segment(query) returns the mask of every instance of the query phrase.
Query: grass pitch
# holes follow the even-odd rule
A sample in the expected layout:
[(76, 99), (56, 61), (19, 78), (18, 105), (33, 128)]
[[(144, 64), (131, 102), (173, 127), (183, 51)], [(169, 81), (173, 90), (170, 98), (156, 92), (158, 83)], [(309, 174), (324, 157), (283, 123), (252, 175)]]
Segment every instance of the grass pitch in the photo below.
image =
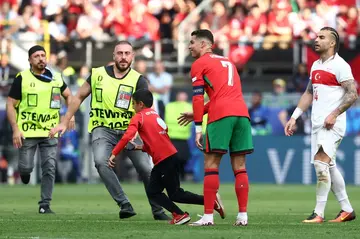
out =
[[(103, 185), (56, 185), (51, 208), (55, 211), (57, 215), (39, 215), (37, 203), (40, 193), (39, 186), (18, 185), (14, 186), (0, 186), (0, 238), (140, 238), (153, 239), (169, 238), (173, 239), (226, 238), (318, 238), (360, 238), (360, 219), (351, 222), (338, 224), (324, 223), (320, 225), (305, 225), (300, 222), (311, 213), (315, 204), (315, 186), (290, 185), (284, 186), (251, 184), (248, 211), (250, 224), (246, 227), (236, 227), (232, 226), (237, 213), (237, 204), (233, 184), (221, 184), (220, 193), (228, 216), (223, 220), (215, 213), (215, 227), (190, 227), (186, 225), (177, 226), (169, 225), (165, 222), (154, 221), (144, 191), (142, 184), (123, 184), (124, 189), (138, 215), (129, 219), (119, 220), (118, 215), (118, 208), (116, 204), (111, 198)], [(330, 194), (326, 212), (326, 219), (331, 219), (336, 216), (340, 208), (334, 196)], [(353, 186), (349, 186), (347, 190), (354, 209), (360, 209), (360, 188)], [(197, 214), (202, 214), (202, 206), (180, 205), (183, 210), (189, 212), (193, 221), (198, 219)], [(201, 184), (183, 184), (184, 189), (199, 193), (203, 190)]]

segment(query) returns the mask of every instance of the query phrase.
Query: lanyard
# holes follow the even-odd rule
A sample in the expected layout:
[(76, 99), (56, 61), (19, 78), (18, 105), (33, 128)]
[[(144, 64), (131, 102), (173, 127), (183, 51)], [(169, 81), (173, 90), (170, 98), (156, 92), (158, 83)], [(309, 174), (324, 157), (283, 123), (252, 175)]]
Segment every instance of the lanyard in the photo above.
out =
[[(52, 79), (54, 78), (47, 76), (49, 75), (41, 74), (39, 75), (34, 73), (32, 70), (33, 69), (30, 69), (31, 73), (35, 76), (41, 77), (50, 81), (54, 80)], [(45, 71), (46, 73), (46, 68)]]

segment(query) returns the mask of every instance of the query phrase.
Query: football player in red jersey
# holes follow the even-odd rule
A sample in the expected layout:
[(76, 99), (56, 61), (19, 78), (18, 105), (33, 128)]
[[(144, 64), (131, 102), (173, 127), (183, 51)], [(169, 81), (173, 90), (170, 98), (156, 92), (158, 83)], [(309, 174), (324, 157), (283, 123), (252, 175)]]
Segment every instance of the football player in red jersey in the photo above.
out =
[[(188, 213), (181, 210), (174, 202), (202, 205), (204, 204), (204, 197), (184, 190), (180, 186), (177, 151), (173, 145), (167, 133), (168, 129), (166, 124), (160, 117), (151, 107), (153, 103), (153, 97), (150, 91), (144, 89), (136, 91), (133, 95), (133, 107), (137, 114), (131, 120), (128, 128), (124, 135), (113, 150), (108, 163), (110, 167), (115, 167), (115, 158), (135, 136), (137, 131), (143, 141), (143, 145), (138, 145), (134, 144), (135, 149), (142, 150), (146, 152), (151, 156), (155, 166), (152, 170), (149, 184), (146, 190), (149, 197), (173, 214), (173, 218), (169, 224), (185, 224), (190, 221), (190, 217)], [(213, 204), (213, 208), (224, 218), (224, 213), (219, 194), (216, 194)], [(162, 192), (166, 189), (168, 196)]]
[[(196, 59), (191, 68), (191, 73), (193, 89), (193, 114), (189, 113), (183, 114), (179, 119), (179, 123), (189, 123), (189, 121), (194, 120), (196, 127), (196, 145), (205, 152), (204, 203), (204, 216), (198, 221), (190, 225), (197, 226), (213, 225), (213, 205), (216, 198), (216, 194), (219, 188), (219, 179), (218, 170), (222, 156), (230, 151), (231, 162), (235, 177), (235, 188), (238, 201), (239, 211), (234, 225), (241, 226), (247, 225), (247, 206), (249, 186), (248, 177), (245, 166), (245, 155), (253, 152), (252, 137), (248, 109), (243, 98), (241, 84), (239, 75), (235, 66), (228, 58), (212, 53), (212, 47), (214, 43), (213, 34), (208, 30), (201, 30), (191, 32), (191, 39), (189, 47), (192, 56)], [(208, 120), (204, 144), (204, 148), (201, 142), (202, 134), (202, 127), (203, 115), (208, 112)], [(210, 100), (204, 107), (204, 94), (206, 92)]]

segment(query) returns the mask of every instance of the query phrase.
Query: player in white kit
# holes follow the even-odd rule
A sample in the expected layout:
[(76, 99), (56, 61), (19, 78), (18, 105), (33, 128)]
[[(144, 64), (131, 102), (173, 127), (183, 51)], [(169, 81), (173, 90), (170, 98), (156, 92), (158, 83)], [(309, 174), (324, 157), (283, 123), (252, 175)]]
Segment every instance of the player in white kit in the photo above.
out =
[(285, 127), (285, 135), (291, 136), (298, 117), (312, 104), (312, 113), (311, 120), (312, 124), (311, 147), (311, 161), (314, 165), (317, 177), (316, 196), (316, 206), (313, 212), (303, 223), (322, 223), (324, 220), (324, 213), (329, 191), (332, 190), (340, 204), (341, 210), (334, 220), (328, 222), (341, 222), (350, 221), (355, 219), (355, 213), (349, 201), (345, 187), (345, 183), (343, 178), (336, 166), (336, 150), (345, 134), (346, 128), (346, 110), (357, 100), (358, 96), (354, 79), (349, 65), (337, 52), (339, 48), (339, 36), (336, 30), (330, 27), (325, 27), (320, 30), (315, 41), (315, 51), (320, 54), (320, 59), (313, 63), (310, 74), (310, 80), (306, 90), (300, 99), (298, 105)]

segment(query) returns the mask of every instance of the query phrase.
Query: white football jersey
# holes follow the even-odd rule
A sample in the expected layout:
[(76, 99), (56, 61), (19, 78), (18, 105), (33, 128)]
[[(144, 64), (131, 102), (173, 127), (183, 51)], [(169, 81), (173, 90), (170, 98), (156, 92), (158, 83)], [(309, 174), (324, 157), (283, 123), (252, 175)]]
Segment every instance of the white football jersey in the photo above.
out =
[[(315, 133), (324, 126), (325, 118), (340, 105), (345, 92), (340, 83), (344, 81), (354, 79), (349, 64), (341, 57), (336, 53), (335, 56), (331, 57), (326, 61), (324, 62), (320, 59), (313, 63), (310, 74), (310, 80), (312, 81), (313, 91), (313, 100), (311, 122), (312, 120), (312, 133)], [(333, 129), (342, 136), (344, 136), (346, 129), (346, 112), (345, 112), (338, 116)]]

